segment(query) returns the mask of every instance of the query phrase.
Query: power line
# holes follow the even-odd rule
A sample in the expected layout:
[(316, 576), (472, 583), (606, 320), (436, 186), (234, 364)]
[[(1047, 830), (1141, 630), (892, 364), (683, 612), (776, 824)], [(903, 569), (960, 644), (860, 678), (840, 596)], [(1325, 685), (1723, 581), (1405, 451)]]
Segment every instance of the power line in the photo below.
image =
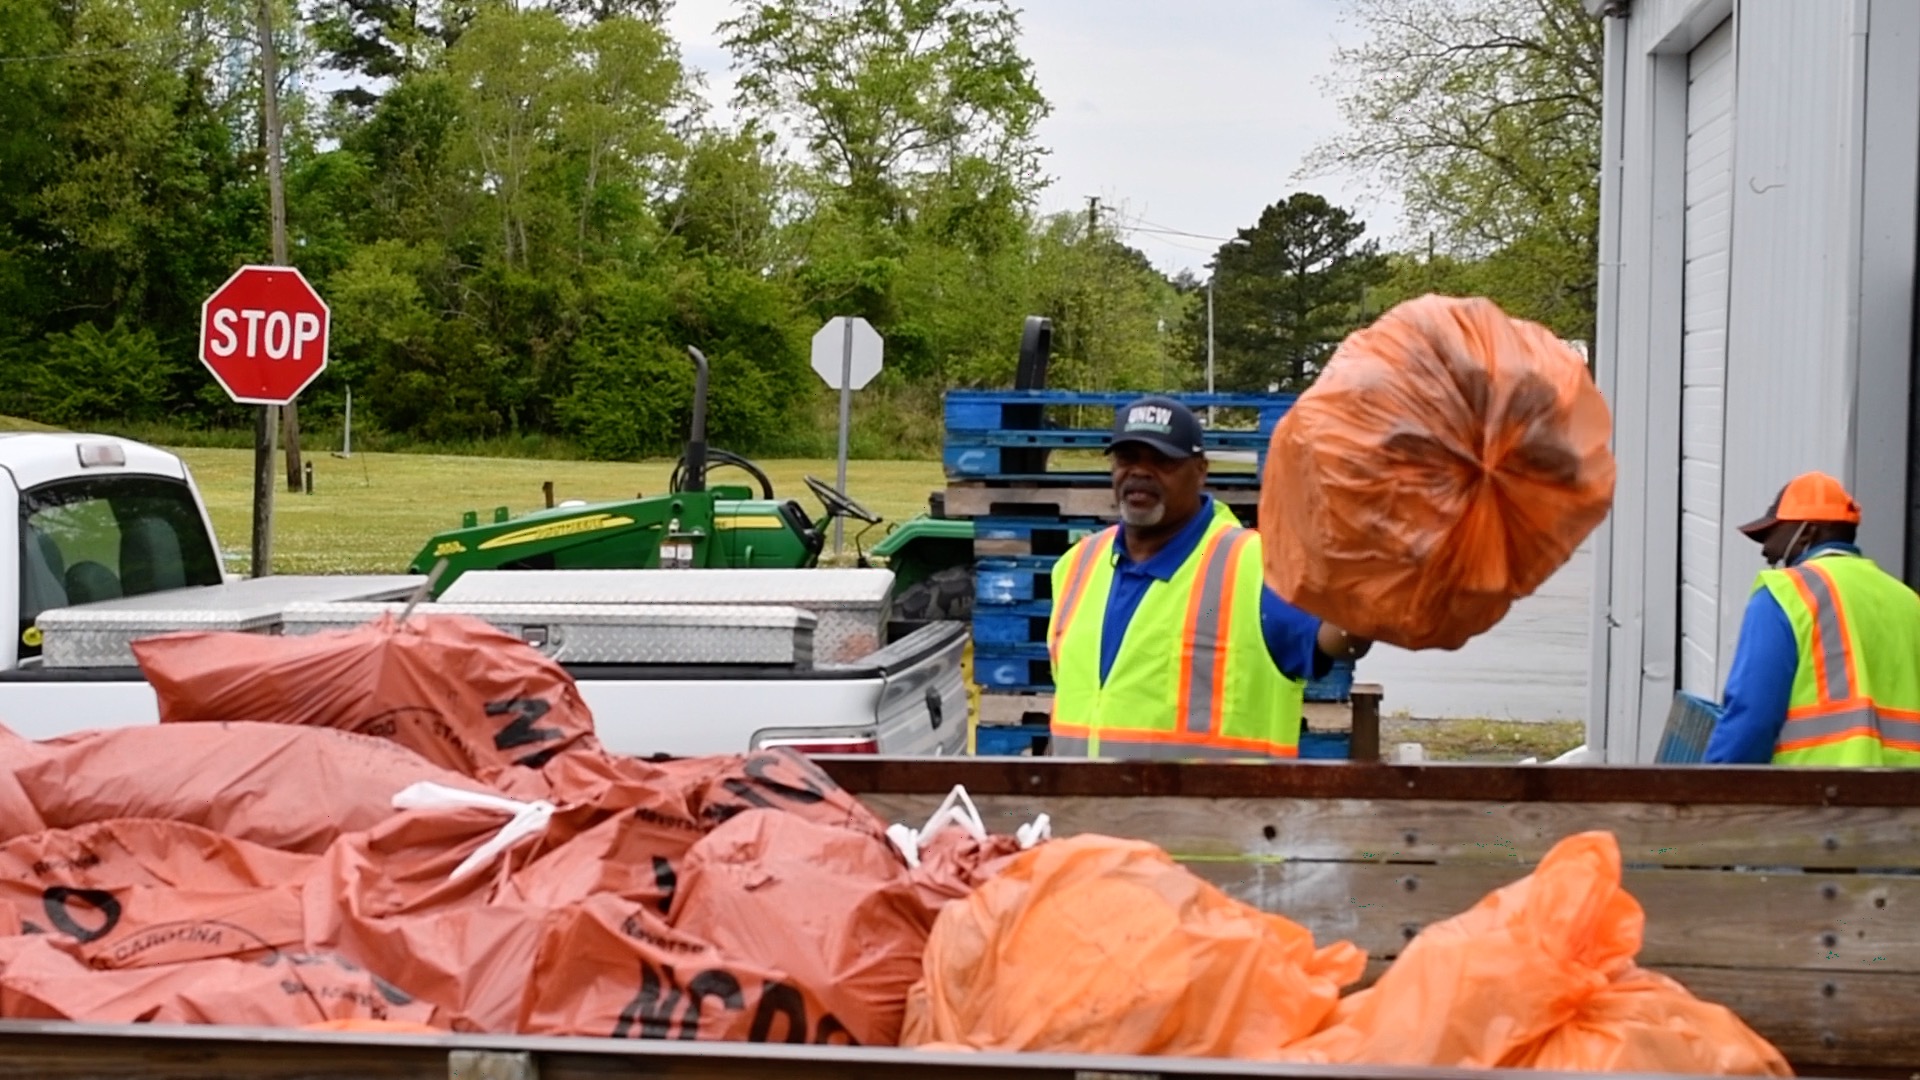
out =
[(1158, 235), (1177, 236), (1226, 243), (1231, 241), (1235, 238), (1193, 233), (1181, 230), (1129, 226), (1126, 231)]
[(1190, 232), (1139, 218), (1140, 225), (1148, 227), (1140, 230), (1151, 232), (1157, 231), (1168, 234), (1188, 236), (1199, 239), (1213, 240), (1220, 242), (1230, 242), (1238, 237), (1224, 237)]

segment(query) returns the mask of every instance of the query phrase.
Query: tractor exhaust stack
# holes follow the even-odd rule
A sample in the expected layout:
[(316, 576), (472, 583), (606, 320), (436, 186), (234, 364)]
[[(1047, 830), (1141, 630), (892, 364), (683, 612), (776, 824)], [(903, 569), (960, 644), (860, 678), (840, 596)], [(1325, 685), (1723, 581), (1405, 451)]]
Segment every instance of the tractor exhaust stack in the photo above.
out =
[(709, 373), (708, 362), (699, 349), (687, 346), (696, 370), (690, 433), (684, 456), (686, 473), (683, 490), (689, 492), (705, 491), (705, 472), (707, 452), (706, 425), (706, 408)]

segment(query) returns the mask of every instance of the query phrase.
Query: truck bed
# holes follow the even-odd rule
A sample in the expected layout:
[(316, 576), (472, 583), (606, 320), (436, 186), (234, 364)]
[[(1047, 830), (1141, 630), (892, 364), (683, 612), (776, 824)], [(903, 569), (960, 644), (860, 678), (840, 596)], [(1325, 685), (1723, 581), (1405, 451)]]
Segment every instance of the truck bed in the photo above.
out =
[[(564, 664), (594, 715), (598, 737), (614, 752), (638, 756), (664, 753), (682, 756), (745, 752), (760, 738), (805, 737), (809, 732), (877, 724), (882, 752), (892, 755), (952, 755), (965, 752), (968, 703), (960, 660), (968, 639), (965, 623), (945, 622), (924, 625), (855, 662), (799, 668), (767, 664)], [(27, 668), (0, 672), (0, 722), (27, 739), (48, 739), (83, 730), (159, 722), (154, 692), (136, 666), (80, 668)]]
[[(1578, 831), (1610, 829), (1627, 861), (1624, 886), (1646, 909), (1646, 939), (1637, 961), (1734, 1010), (1784, 1053), (1800, 1076), (1907, 1077), (1920, 1070), (1920, 1039), (1910, 1004), (1920, 995), (1920, 787), (1900, 771), (1301, 763), (1284, 766), (988, 759), (937, 761), (851, 756), (817, 760), (886, 820), (919, 823), (956, 783), (966, 786), (990, 827), (1000, 832), (1047, 812), (1056, 836), (1094, 832), (1153, 841), (1234, 897), (1306, 924), (1321, 943), (1341, 937), (1370, 951), (1369, 982), (1426, 925), (1465, 910), (1489, 891), (1526, 874), (1553, 843)], [(1359, 1080), (1502, 1076), (1507, 1073), (1373, 1067), (1310, 1068), (1228, 1061), (983, 1053), (952, 1055), (902, 1049), (494, 1036), (399, 1036), (212, 1027), (108, 1026), (16, 1021), (0, 1023), (0, 1077), (294, 1080), (563, 1079), (623, 1076), (863, 1078), (884, 1076), (1029, 1078), (1265, 1076)]]

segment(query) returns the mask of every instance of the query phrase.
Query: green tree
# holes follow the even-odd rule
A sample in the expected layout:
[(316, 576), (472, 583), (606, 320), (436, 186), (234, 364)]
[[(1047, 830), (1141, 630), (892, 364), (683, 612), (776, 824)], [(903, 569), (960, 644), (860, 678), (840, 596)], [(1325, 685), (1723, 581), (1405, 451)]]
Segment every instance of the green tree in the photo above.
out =
[[(1238, 230), (1236, 240), (1218, 249), (1213, 265), (1216, 387), (1264, 392), (1271, 383), (1285, 390), (1305, 390), (1338, 343), (1359, 324), (1369, 289), (1386, 280), (1390, 269), (1372, 241), (1364, 240), (1365, 224), (1317, 194), (1299, 193), (1264, 209), (1254, 227)], [(1188, 316), (1187, 337), (1204, 363), (1206, 309), (1203, 295)]]
[(725, 43), (740, 70), (738, 100), (749, 109), (793, 124), (825, 178), (879, 220), (896, 220), (906, 213), (905, 192), (926, 177), (959, 174), (968, 160), (986, 163), (988, 175), (1023, 195), (1038, 189), (1040, 152), (1032, 133), (1049, 109), (1033, 78), (1030, 62), (1018, 51), (1019, 19), (1006, 0), (746, 0), (744, 14), (721, 25)]
[(1343, 168), (1390, 183), (1404, 200), (1409, 224), (1417, 234), (1433, 233), (1454, 255), (1487, 260), (1484, 287), (1511, 313), (1544, 322), (1566, 336), (1591, 339), (1596, 286), (1602, 47), (1601, 23), (1587, 14), (1582, 0), (1351, 0), (1368, 40), (1337, 51), (1325, 86), (1340, 102), (1349, 130), (1311, 155), (1309, 170)]

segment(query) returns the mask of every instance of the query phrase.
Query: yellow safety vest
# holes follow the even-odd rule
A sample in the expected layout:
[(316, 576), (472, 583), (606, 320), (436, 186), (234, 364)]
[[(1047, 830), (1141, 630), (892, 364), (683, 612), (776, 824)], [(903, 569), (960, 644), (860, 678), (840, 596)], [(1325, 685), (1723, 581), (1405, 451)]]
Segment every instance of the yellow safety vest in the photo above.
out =
[(1215, 515), (1192, 553), (1168, 582), (1151, 581), (1127, 628), (1104, 686), (1099, 671), (1106, 608), (1114, 575), (1112, 555), (1118, 525), (1083, 538), (1058, 560), (1052, 573), (1054, 603), (1047, 635), (1056, 688), (1050, 726), (1052, 756), (1181, 759), (1296, 759), (1306, 682), (1281, 675), (1267, 651), (1260, 620), (1263, 567), (1258, 533), (1241, 527), (1231, 511), (1217, 501)]
[(1755, 588), (1766, 588), (1786, 613), (1795, 634), (1799, 655), (1787, 716), (1775, 744), (1772, 764), (1826, 767), (1920, 767), (1920, 597), (1869, 559), (1848, 553), (1817, 556), (1794, 568), (1761, 571)]

